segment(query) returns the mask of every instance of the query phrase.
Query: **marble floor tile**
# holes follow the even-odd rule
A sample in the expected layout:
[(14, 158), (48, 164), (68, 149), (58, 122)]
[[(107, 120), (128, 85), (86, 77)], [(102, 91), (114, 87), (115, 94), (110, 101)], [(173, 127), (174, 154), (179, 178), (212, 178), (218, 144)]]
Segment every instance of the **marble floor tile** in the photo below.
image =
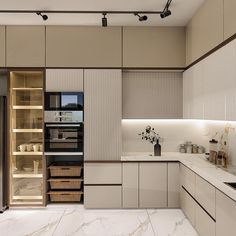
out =
[(67, 210), (64, 214), (54, 234), (56, 236), (107, 236), (155, 236), (146, 210), (83, 210)]
[(148, 213), (156, 236), (196, 236), (198, 235), (190, 223), (181, 210), (175, 209), (160, 209), (158, 210), (148, 210)]
[(0, 235), (3, 236), (51, 236), (55, 230), (62, 216), (63, 216), (64, 210), (55, 210), (41, 209), (39, 210), (9, 210), (0, 215)]

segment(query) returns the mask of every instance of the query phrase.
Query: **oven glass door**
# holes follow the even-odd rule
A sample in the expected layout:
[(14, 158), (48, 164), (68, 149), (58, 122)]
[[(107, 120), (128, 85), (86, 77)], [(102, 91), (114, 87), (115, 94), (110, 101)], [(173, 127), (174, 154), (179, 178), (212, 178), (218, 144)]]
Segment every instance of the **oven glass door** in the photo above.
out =
[(68, 111), (83, 111), (83, 93), (79, 92), (46, 92), (45, 95), (45, 110), (52, 110), (57, 111), (61, 110)]
[(45, 152), (83, 152), (83, 125), (82, 123), (72, 124), (55, 124), (57, 123), (53, 124), (46, 123), (45, 126)]

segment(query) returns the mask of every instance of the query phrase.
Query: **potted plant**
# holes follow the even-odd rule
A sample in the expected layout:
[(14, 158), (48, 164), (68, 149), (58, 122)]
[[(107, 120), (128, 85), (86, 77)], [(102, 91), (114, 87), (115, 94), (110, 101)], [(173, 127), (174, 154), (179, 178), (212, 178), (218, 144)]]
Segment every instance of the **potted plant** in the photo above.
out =
[(159, 134), (155, 132), (155, 130), (156, 129), (152, 128), (149, 124), (142, 133), (138, 134), (139, 135), (143, 138), (141, 139), (144, 140), (148, 141), (152, 144), (154, 144), (154, 156), (161, 156), (161, 145), (159, 144), (160, 138)]

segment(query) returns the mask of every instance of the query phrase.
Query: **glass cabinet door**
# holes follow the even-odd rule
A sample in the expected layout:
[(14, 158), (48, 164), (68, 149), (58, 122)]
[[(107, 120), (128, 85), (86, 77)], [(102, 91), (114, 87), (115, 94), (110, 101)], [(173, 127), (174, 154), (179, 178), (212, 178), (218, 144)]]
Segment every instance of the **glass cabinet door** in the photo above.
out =
[(10, 181), (9, 185), (10, 199), (10, 205), (44, 205), (44, 181), (43, 144), (43, 83), (43, 71), (10, 71), (10, 136), (9, 134), (10, 141), (9, 150), (10, 158)]

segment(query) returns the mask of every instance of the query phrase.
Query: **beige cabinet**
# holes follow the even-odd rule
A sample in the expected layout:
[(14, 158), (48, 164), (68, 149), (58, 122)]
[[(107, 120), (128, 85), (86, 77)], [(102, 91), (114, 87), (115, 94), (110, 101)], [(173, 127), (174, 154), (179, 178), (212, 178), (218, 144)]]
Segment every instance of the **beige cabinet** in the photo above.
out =
[(84, 70), (84, 121), (85, 119), (84, 128), (84, 156), (85, 160), (120, 160), (121, 154), (121, 128), (122, 106), (122, 94), (121, 89), (122, 85), (121, 74), (121, 70)]
[(236, 202), (232, 200), (221, 192), (217, 190), (216, 193), (216, 236), (220, 236), (224, 235), (227, 236), (231, 236), (235, 235), (236, 215)]
[(171, 208), (179, 208), (180, 204), (180, 168), (179, 163), (170, 163), (169, 161), (168, 166), (168, 207)]
[(224, 0), (224, 40), (225, 40), (231, 36), (236, 33), (236, 17), (235, 13), (236, 5), (236, 1), (234, 0)]
[(111, 209), (117, 208), (121, 208), (122, 202), (121, 197), (122, 199), (122, 187), (120, 186), (84, 186), (84, 204), (85, 208), (113, 208)]
[(84, 183), (87, 184), (122, 184), (122, 167), (121, 163), (85, 163), (84, 166)]
[(5, 28), (4, 26), (0, 26), (0, 67), (4, 67), (6, 62), (5, 61), (5, 45), (6, 47), (5, 38)]
[(195, 173), (188, 168), (186, 167), (182, 164), (180, 166), (180, 170), (181, 186), (183, 186), (194, 198), (195, 194)]
[(46, 72), (46, 91), (55, 92), (59, 92), (57, 91), (64, 92), (82, 92), (83, 90), (83, 70), (81, 69), (47, 69)]
[(195, 217), (196, 203), (194, 199), (182, 188), (180, 190), (180, 202), (181, 208), (184, 213), (192, 225), (195, 226)]
[(47, 26), (46, 29), (46, 63), (47, 67), (121, 67), (121, 54), (122, 50), (121, 45), (122, 45), (121, 38), (121, 27), (112, 27), (78, 26)]
[[(216, 228), (215, 222), (201, 207), (197, 204), (195, 204), (195, 227), (198, 232), (200, 236), (215, 236)], [(221, 234), (224, 235), (226, 234)]]
[(139, 166), (139, 207), (142, 208), (166, 208), (167, 206), (167, 163), (140, 163)]
[(156, 118), (163, 119), (177, 119), (182, 118), (182, 113), (183, 81), (182, 72), (168, 72), (142, 71), (123, 71), (122, 90), (122, 114), (123, 118), (156, 119)]
[[(218, 45), (223, 41), (223, 0), (206, 0), (203, 4), (198, 11), (187, 25), (186, 34), (186, 56), (187, 66), (193, 62)], [(227, 0), (224, 2), (229, 1)]]
[(123, 66), (126, 67), (185, 67), (185, 27), (123, 27)]
[(216, 201), (215, 199), (216, 191), (215, 187), (210, 184), (206, 181), (200, 177), (196, 175), (196, 192), (195, 197), (196, 199), (203, 208), (215, 219), (215, 205)]
[(6, 66), (11, 67), (45, 67), (45, 26), (7, 26), (6, 29)]
[(139, 169), (139, 163), (123, 163), (123, 181), (122, 185), (123, 191), (123, 208), (137, 208), (139, 207), (138, 196), (138, 190), (139, 176), (139, 172), (138, 167)]

